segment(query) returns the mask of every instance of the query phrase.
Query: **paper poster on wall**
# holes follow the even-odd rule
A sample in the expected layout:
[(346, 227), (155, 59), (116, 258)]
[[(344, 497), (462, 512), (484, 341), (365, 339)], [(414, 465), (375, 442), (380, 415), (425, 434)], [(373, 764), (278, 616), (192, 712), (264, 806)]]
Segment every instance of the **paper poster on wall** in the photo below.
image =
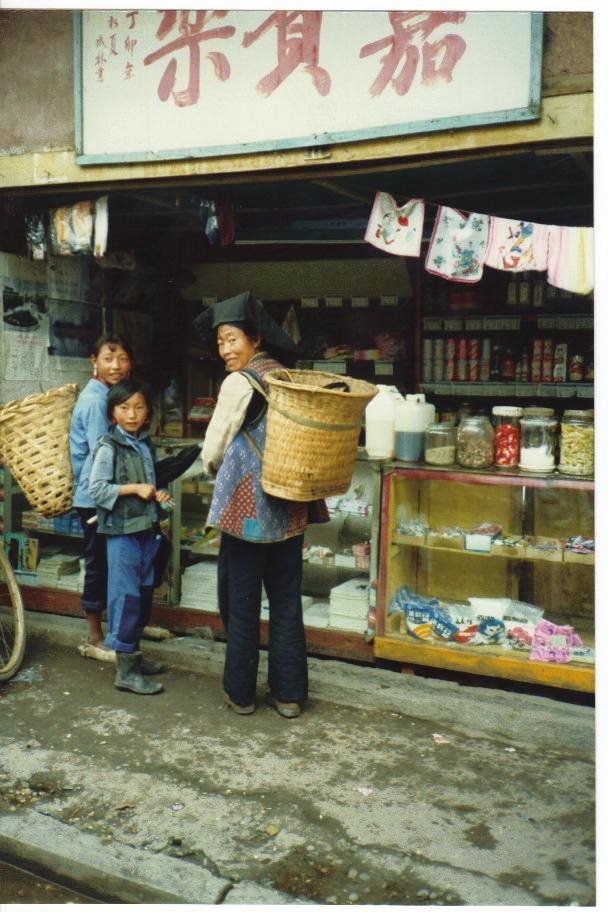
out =
[(48, 319), (45, 295), (36, 293), (36, 286), (18, 279), (5, 279), (3, 286), (3, 330), (7, 332), (36, 333), (46, 341), (48, 332)]
[(36, 292), (40, 286), (20, 279), (6, 279), (0, 286), (0, 308), (2, 315), (2, 332), (0, 336), (0, 402), (5, 403), (45, 388), (48, 372), (48, 330), (49, 324), (45, 298)]
[(66, 301), (84, 301), (88, 299), (88, 265), (85, 258), (76, 256), (48, 256), (47, 279), (48, 296), (54, 299)]
[(55, 356), (65, 356), (83, 358), (90, 356), (94, 342), (103, 330), (103, 317), (102, 310), (99, 306), (95, 305), (50, 299), (48, 303), (49, 323), (49, 354)]

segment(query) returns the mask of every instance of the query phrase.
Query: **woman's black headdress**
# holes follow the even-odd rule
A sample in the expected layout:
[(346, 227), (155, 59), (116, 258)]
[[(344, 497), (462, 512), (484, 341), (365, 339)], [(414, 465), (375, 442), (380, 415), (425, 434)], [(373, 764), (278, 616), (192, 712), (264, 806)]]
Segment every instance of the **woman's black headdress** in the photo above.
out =
[(294, 354), (298, 351), (296, 344), (278, 325), (263, 307), (262, 303), (249, 292), (245, 292), (230, 298), (216, 303), (205, 308), (192, 324), (205, 344), (209, 344), (215, 329), (222, 324), (238, 325), (244, 323), (248, 324), (256, 329), (262, 338), (263, 346), (267, 349)]

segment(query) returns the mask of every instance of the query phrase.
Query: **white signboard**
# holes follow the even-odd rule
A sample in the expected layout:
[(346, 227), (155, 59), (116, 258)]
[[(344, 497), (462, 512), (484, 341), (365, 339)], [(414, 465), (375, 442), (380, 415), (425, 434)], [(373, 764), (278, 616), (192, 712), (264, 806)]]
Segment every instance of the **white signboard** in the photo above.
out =
[(301, 147), (536, 118), (539, 114), (542, 34), (542, 14), (526, 12), (354, 11), (148, 10), (88, 10), (75, 14), (76, 110), (77, 160), (80, 164), (209, 156)]

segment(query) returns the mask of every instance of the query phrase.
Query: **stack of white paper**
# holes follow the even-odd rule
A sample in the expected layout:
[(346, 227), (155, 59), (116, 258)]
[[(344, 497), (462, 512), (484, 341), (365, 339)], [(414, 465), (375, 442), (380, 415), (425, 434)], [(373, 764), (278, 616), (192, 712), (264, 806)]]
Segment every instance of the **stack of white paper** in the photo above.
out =
[(305, 608), (303, 618), (306, 627), (325, 628), (329, 626), (329, 605), (325, 602), (316, 602)]
[(354, 578), (334, 587), (330, 591), (329, 618), (329, 626), (360, 633), (365, 633), (368, 624), (369, 596), (368, 598), (369, 587), (368, 582), (359, 578)]
[(48, 557), (42, 557), (38, 563), (37, 572), (37, 585), (41, 587), (58, 588), (64, 588), (64, 577), (74, 575), (80, 576), (80, 562), (78, 556), (71, 554), (66, 554), (61, 552)]
[(213, 561), (202, 561), (185, 569), (182, 575), (181, 584), (181, 593), (180, 606), (216, 614), (219, 613), (217, 593), (217, 563)]

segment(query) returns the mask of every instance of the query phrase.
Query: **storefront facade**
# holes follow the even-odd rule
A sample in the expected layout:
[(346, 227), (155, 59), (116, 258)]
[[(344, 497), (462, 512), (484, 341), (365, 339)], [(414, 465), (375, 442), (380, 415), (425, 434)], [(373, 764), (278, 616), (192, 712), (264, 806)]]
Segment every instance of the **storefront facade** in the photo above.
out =
[[(303, 147), (278, 140), (274, 148), (250, 148), (242, 154), (227, 152), (138, 160), (131, 145), (112, 160), (86, 146), (78, 113), (77, 73), (72, 66), (75, 21), (68, 12), (0, 14), (0, 77), (11, 86), (0, 142), (1, 242), (5, 285), (28, 270), (25, 246), (14, 237), (24, 215), (108, 194), (120, 241), (132, 246), (135, 227), (154, 219), (153, 249), (161, 252), (163, 269), (150, 273), (156, 294), (148, 297), (148, 315), (180, 309), (180, 334), (160, 319), (171, 338), (170, 355), (162, 355), (165, 386), (178, 379), (179, 430), (169, 417), (158, 425), (163, 441), (202, 433), (194, 415), (195, 400), (213, 399), (221, 373), (194, 344), (189, 327), (201, 304), (251, 287), (282, 320), (293, 304), (303, 334), (327, 335), (326, 350), (342, 342), (351, 354), (376, 348), (373, 329), (406, 336), (405, 348), (395, 358), (346, 360), (344, 370), (410, 392), (423, 389), (440, 414), (473, 397), (476, 406), (544, 404), (579, 409), (592, 408), (593, 383), (524, 389), (449, 385), (423, 376), (424, 341), (501, 336), (499, 324), (465, 326), (468, 317), (518, 320), (504, 331), (530, 339), (570, 333), (568, 319), (577, 317), (586, 354), (593, 342), (592, 303), (558, 298), (556, 309), (543, 291), (543, 306), (535, 316), (530, 307), (509, 304), (507, 285), (493, 280), (476, 300), (455, 300), (429, 283), (422, 260), (388, 256), (361, 242), (375, 192), (388, 191), (401, 201), (419, 196), (427, 199), (427, 224), (439, 204), (563, 225), (592, 225), (592, 15), (547, 13), (542, 24), (542, 74), (539, 109), (531, 119), (460, 125), (355, 137)], [(429, 665), (592, 690), (592, 665), (556, 665), (522, 661), (508, 651), (486, 659), (486, 652), (417, 643), (389, 611), (396, 590), (415, 581), (430, 595), (439, 585), (439, 576), (455, 572), (424, 542), (398, 542), (395, 530), (403, 518), (404, 505), (446, 499), (465, 505), (472, 490), (480, 494), (474, 516), (463, 507), (462, 523), (493, 519), (486, 495), (499, 489), (492, 481), (470, 485), (464, 477), (420, 477), (421, 469), (400, 463), (370, 464), (361, 453), (351, 497), (334, 513), (328, 538), (308, 543), (317, 550), (309, 572), (312, 604), (350, 577), (365, 578), (365, 564), (353, 567), (340, 552), (371, 539), (370, 575), (378, 584), (374, 638), (335, 627), (310, 627), (310, 651), (371, 661), (378, 657), (409, 665)], [(473, 555), (457, 599), (472, 591), (471, 577), (481, 574), (485, 581), (475, 594), (554, 599), (556, 591), (583, 592), (584, 642), (592, 635), (592, 565), (551, 567), (545, 580), (543, 562), (515, 561), (510, 556), (495, 559)], [(563, 504), (581, 516), (578, 525), (560, 528), (564, 507), (547, 517), (544, 499), (560, 489), (547, 480), (526, 527), (517, 511), (524, 495), (521, 481), (503, 485), (497, 500), (505, 529), (567, 539), (592, 530), (593, 481), (571, 482)], [(158, 618), (174, 629), (220, 624), (213, 614), (183, 604), (179, 567), (187, 570), (193, 557), (183, 558), (185, 516), (204, 526), (205, 482), (185, 481), (174, 526), (174, 572), (167, 591), (157, 606)], [(236, 243), (200, 248), (193, 240), (189, 218), (196, 200), (229, 197), (234, 208)], [(30, 585), (24, 590), (29, 608), (78, 614), (78, 594)], [(138, 311), (123, 283), (103, 281), (94, 302), (111, 310)], [(78, 364), (40, 367), (42, 383), (83, 382), (85, 367), (79, 357)], [(5, 531), (23, 530), (23, 507), (5, 495)], [(33, 284), (48, 285), (48, 269), (37, 264)], [(2, 401), (18, 396), (5, 374)], [(560, 604), (555, 620), (579, 617)], [(177, 210), (189, 217), (170, 227)], [(190, 272), (189, 283), (180, 284), (179, 270)], [(120, 325), (142, 326), (133, 315)], [(230, 28), (229, 17), (214, 25)], [(318, 368), (322, 357), (306, 362)], [(65, 296), (65, 282), (54, 294)], [(351, 329), (339, 336), (345, 321)]]

